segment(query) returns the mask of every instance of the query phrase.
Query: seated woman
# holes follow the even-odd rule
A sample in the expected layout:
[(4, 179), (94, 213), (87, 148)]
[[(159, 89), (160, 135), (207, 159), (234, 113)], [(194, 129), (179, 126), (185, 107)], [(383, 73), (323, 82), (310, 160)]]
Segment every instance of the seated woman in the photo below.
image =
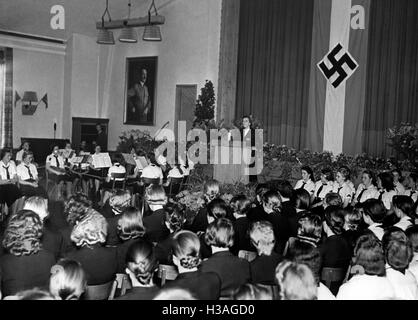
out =
[(275, 269), (282, 259), (280, 255), (273, 251), (275, 244), (275, 238), (272, 224), (266, 221), (262, 221), (258, 222), (254, 222), (249, 231), (250, 240), (257, 251), (257, 257), (252, 261), (250, 263), (251, 280), (253, 284), (275, 285)]
[[(164, 186), (169, 186), (173, 178), (176, 179), (183, 179), (185, 176), (185, 172), (183, 167), (179, 164), (174, 164), (168, 172), (167, 176), (167, 180), (165, 184), (164, 182)], [(176, 192), (173, 193), (176, 194)]]
[(118, 268), (118, 273), (123, 273), (125, 269), (125, 264), (126, 256), (129, 246), (133, 243), (139, 239), (143, 238), (145, 234), (145, 229), (143, 225), (142, 217), (142, 213), (137, 209), (133, 207), (128, 207), (130, 208), (125, 209), (122, 214), (118, 217), (117, 224), (117, 230), (121, 243), (117, 246)]
[(318, 207), (322, 205), (326, 195), (331, 192), (332, 192), (333, 188), (334, 178), (332, 170), (329, 168), (325, 168), (321, 170), (321, 172), (320, 181), (316, 182), (315, 187), (315, 189), (312, 198), (312, 208)]
[(247, 216), (251, 208), (251, 201), (244, 195), (240, 195), (232, 198), (230, 203), (233, 213), (235, 220), (233, 221), (235, 234), (234, 245), (231, 250), (234, 254), (238, 255), (240, 250), (255, 251), (255, 249), (251, 243), (250, 238), (248, 233), (250, 226), (250, 222)]
[(103, 247), (106, 241), (107, 231), (107, 223), (104, 217), (94, 210), (89, 210), (79, 222), (74, 227), (71, 234), (71, 239), (77, 247), (77, 249), (68, 253), (66, 257), (69, 259), (79, 261), (87, 275), (87, 279), (88, 285), (97, 285), (107, 283), (113, 280), (117, 270), (117, 257), (115, 248)]
[(211, 246), (212, 256), (206, 260), (202, 262), (201, 269), (202, 272), (213, 272), (217, 273), (221, 280), (221, 297), (228, 297), (239, 287), (245, 283), (249, 282), (251, 279), (249, 262), (233, 255), (229, 250), (233, 245), (234, 237), (234, 231), (232, 223), (228, 219), (220, 218), (213, 222), (209, 225), (205, 234), (205, 240), (207, 245)]
[(190, 231), (181, 231), (176, 233), (173, 239), (173, 263), (177, 266), (179, 274), (175, 280), (169, 283), (164, 287), (173, 288), (178, 288), (185, 289), (191, 292), (193, 296), (200, 300), (216, 300), (220, 297), (221, 280), (217, 274), (213, 272), (203, 272), (197, 268), (201, 265), (200, 250), (200, 241), (196, 234)]
[(351, 186), (349, 182), (350, 172), (346, 168), (342, 167), (337, 170), (336, 178), (336, 182), (334, 185), (332, 192), (339, 194), (341, 197), (343, 204), (342, 203), (343, 208), (345, 208), (349, 206), (352, 200), (354, 192), (354, 190)]
[(147, 237), (152, 242), (158, 242), (164, 239), (169, 235), (169, 231), (165, 225), (164, 222), (166, 214), (164, 208), (167, 203), (167, 197), (165, 192), (162, 186), (156, 185), (151, 185), (146, 189), (145, 200), (150, 208), (151, 214), (147, 216), (143, 219)]
[(416, 173), (410, 173), (409, 177), (408, 178), (408, 188), (409, 189), (405, 190), (404, 195), (409, 196), (413, 201), (415, 204), (418, 200), (418, 174)]
[(409, 264), (412, 260), (413, 256), (413, 251), (411, 243), (403, 231), (396, 228), (392, 228), (385, 232), (382, 241), (382, 245), (386, 260), (386, 275), (389, 281), (392, 285), (395, 291), (395, 298), (403, 300), (418, 300), (418, 282), (414, 275), (408, 269)]
[(378, 200), (382, 201), (386, 209), (386, 210), (390, 210), (392, 205), (392, 200), (395, 195), (397, 195), (397, 191), (396, 191), (394, 183), (392, 174), (387, 172), (383, 172), (378, 175), (377, 182), (379, 190), (379, 195)]
[(123, 160), (121, 155), (119, 154), (115, 155), (113, 160), (114, 162), (112, 166), (108, 169), (108, 173), (106, 178), (101, 187), (102, 191), (101, 203), (104, 205), (111, 195), (113, 189), (123, 189), (123, 184), (126, 178), (126, 171), (125, 167), (121, 164)]
[(23, 141), (21, 146), (20, 146), (19, 150), (16, 154), (16, 163), (17, 165), (21, 163), (23, 160), (23, 154), (30, 151), (30, 143), (27, 141)]
[(39, 186), (39, 181), (37, 168), (33, 163), (33, 153), (30, 151), (23, 153), (22, 162), (17, 166), (16, 170), (21, 192), (24, 196), (28, 197), (35, 196), (39, 196), (44, 198), (48, 198), (47, 193), (43, 187)]
[(28, 210), (23, 210), (11, 217), (5, 232), (2, 244), (7, 253), (1, 257), (0, 262), (1, 287), (3, 297), (13, 295), (22, 290), (26, 290), (36, 287), (47, 287), (51, 268), (55, 263), (55, 259), (53, 254), (42, 249), (41, 241), (42, 235), (43, 225), (41, 220), (37, 214)]
[(396, 191), (398, 195), (403, 195), (405, 192), (405, 188), (402, 183), (403, 179), (402, 173), (400, 169), (399, 169), (396, 168), (391, 171), (393, 177), (393, 181), (395, 186), (395, 191)]
[(323, 229), (325, 237), (320, 246), (320, 250), (323, 267), (332, 268), (340, 268), (344, 270), (348, 268), (352, 254), (352, 250), (349, 243), (343, 235), (344, 231), (345, 218), (346, 210), (336, 207), (328, 207), (325, 213), (325, 220), (323, 223)]
[(83, 190), (90, 190), (94, 185), (94, 195), (96, 196), (99, 194), (100, 188), (103, 178), (103, 169), (99, 168), (95, 168), (94, 164), (93, 163), (93, 155), (99, 155), (101, 153), (101, 149), (100, 145), (96, 145), (94, 149), (94, 154), (89, 156), (87, 161), (88, 165), (88, 170), (87, 172), (88, 176), (83, 176), (82, 181), (83, 186)]
[(378, 199), (379, 197), (379, 192), (375, 184), (376, 183), (375, 178), (373, 174), (370, 170), (367, 170), (363, 172), (362, 177), (362, 182), (358, 187), (352, 202), (354, 205), (358, 203), (364, 203), (366, 200), (371, 199)]
[(364, 222), (363, 221), (363, 209), (357, 206), (352, 210), (346, 210), (344, 218), (344, 231), (342, 235), (346, 239), (350, 246), (351, 250), (353, 250), (359, 237), (364, 233), (363, 226)]
[(386, 209), (382, 201), (374, 199), (368, 199), (363, 204), (363, 220), (367, 226), (369, 230), (373, 232), (376, 237), (380, 240), (382, 239), (384, 232), (384, 228), (382, 223), (386, 215)]
[(270, 187), (266, 184), (265, 184), (259, 183), (261, 184), (257, 184), (255, 191), (256, 194), (256, 198), (248, 215), (248, 219), (252, 222), (259, 221), (263, 221), (267, 220), (268, 216), (265, 212), (263, 208), (263, 197), (266, 192), (270, 191)]
[(312, 169), (308, 166), (303, 166), (301, 169), (302, 179), (298, 181), (297, 182), (294, 188), (295, 190), (300, 189), (305, 189), (309, 194), (311, 198), (314, 195), (315, 187), (315, 181)]
[(49, 282), (49, 290), (56, 300), (79, 300), (83, 293), (85, 292), (87, 284), (86, 275), (79, 262), (72, 260), (64, 259), (60, 259), (51, 269), (51, 274)]
[(5, 204), (10, 209), (14, 202), (22, 196), (21, 192), (16, 184), (18, 180), (15, 163), (11, 159), (11, 151), (8, 149), (2, 149), (0, 156), (1, 159), (0, 164), (0, 203)]
[(155, 253), (158, 260), (160, 264), (164, 264), (169, 265), (173, 264), (172, 257), (173, 238), (175, 234), (181, 230), (185, 224), (186, 220), (183, 208), (178, 205), (169, 205), (165, 207), (166, 215), (164, 222), (166, 227), (169, 231), (169, 235), (164, 239), (158, 242), (155, 248)]
[(394, 226), (399, 228), (403, 230), (404, 231), (409, 227), (413, 225), (413, 208), (414, 204), (411, 198), (407, 196), (403, 195), (398, 195), (393, 197), (392, 201), (393, 203), (393, 207), (395, 214), (399, 220)]
[(159, 184), (161, 185), (163, 181), (163, 172), (161, 168), (155, 158), (155, 154), (151, 153), (147, 156), (148, 163), (149, 163), (147, 167), (146, 167), (142, 170), (141, 179), (159, 179)]
[(290, 200), (296, 210), (293, 216), (287, 216), (289, 227), (289, 236), (294, 236), (297, 234), (298, 226), (298, 220), (303, 214), (309, 210), (311, 203), (311, 197), (307, 191), (303, 189), (298, 189), (294, 191)]
[(157, 295), (159, 288), (155, 285), (153, 280), (154, 274), (158, 267), (158, 261), (155, 256), (153, 244), (145, 240), (141, 239), (137, 240), (129, 246), (126, 256), (126, 268), (125, 270), (129, 277), (131, 282), (132, 288), (123, 296), (116, 298), (116, 300), (152, 300)]
[(66, 173), (65, 166), (65, 161), (63, 157), (59, 153), (59, 148), (56, 144), (53, 148), (52, 154), (47, 157), (46, 161), (46, 165), (45, 169), (48, 171), (49, 178), (57, 184), (58, 190), (57, 198), (62, 200), (63, 196), (63, 191), (65, 187), (66, 193), (67, 197), (71, 197), (72, 187), (72, 177)]
[(337, 297), (338, 300), (376, 300), (393, 299), (396, 297), (394, 289), (392, 285), (386, 276), (385, 263), (385, 256), (380, 242), (374, 234), (369, 233), (360, 237), (357, 242), (351, 264), (352, 268), (356, 268), (360, 271), (341, 286), (338, 292)]
[(279, 288), (280, 300), (317, 300), (317, 285), (313, 274), (308, 266), (289, 261), (283, 261), (276, 267), (276, 282)]

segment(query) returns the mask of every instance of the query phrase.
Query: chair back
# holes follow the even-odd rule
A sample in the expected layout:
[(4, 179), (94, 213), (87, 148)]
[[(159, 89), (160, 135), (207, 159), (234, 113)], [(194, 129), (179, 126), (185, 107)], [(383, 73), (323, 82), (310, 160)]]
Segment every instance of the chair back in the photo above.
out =
[(111, 179), (124, 179), (126, 177), (126, 173), (118, 173), (114, 172), (112, 173), (111, 174)]
[(116, 279), (111, 281), (104, 284), (87, 286), (87, 288), (85, 294), (85, 299), (88, 300), (113, 300), (115, 293), (117, 285)]
[(344, 280), (346, 276), (346, 271), (342, 268), (324, 268), (322, 269), (321, 278), (321, 282), (325, 284), (327, 287), (331, 289), (331, 284), (336, 283), (341, 284)]
[(168, 196), (171, 197), (174, 195), (177, 195), (181, 190), (183, 186), (183, 182), (184, 178), (182, 177), (178, 178), (170, 178), (170, 182)]
[(161, 286), (164, 286), (167, 280), (174, 280), (177, 278), (178, 274), (177, 268), (175, 266), (169, 265), (159, 265), (158, 271), (157, 275), (160, 280), (161, 278)]
[(132, 286), (126, 274), (118, 273), (116, 276), (115, 280), (116, 282), (116, 290), (119, 290), (119, 292), (118, 296), (122, 296), (125, 295), (126, 291), (132, 288)]
[(257, 253), (255, 252), (248, 251), (244, 250), (240, 250), (238, 253), (238, 257), (246, 260), (250, 262), (254, 260), (257, 256)]
[(160, 179), (158, 178), (144, 178), (146, 177), (142, 178), (141, 176), (141, 180), (145, 186), (148, 186), (152, 184), (156, 184), (159, 185), (160, 183)]

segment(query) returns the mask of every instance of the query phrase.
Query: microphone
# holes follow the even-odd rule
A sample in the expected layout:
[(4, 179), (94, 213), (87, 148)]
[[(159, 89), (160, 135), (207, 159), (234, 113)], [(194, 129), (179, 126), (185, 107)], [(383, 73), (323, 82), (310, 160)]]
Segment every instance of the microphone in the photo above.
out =
[(56, 139), (56, 135), (57, 125), (55, 121), (53, 126), (54, 132), (54, 141)]

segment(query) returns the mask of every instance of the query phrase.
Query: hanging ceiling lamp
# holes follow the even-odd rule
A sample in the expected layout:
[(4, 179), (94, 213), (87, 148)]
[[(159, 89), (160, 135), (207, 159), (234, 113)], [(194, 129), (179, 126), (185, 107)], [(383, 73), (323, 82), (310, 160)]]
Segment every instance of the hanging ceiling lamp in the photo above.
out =
[(98, 44), (114, 45), (115, 43), (113, 32), (104, 28), (104, 19), (106, 14), (108, 15), (109, 21), (110, 23), (111, 19), (110, 13), (108, 9), (108, 0), (106, 0), (106, 8), (102, 16), (102, 28), (98, 30), (97, 41)]
[(153, 8), (156, 16), (158, 15), (157, 8), (156, 8), (154, 0), (152, 0), (152, 3), (149, 9), (148, 14), (148, 25), (146, 25), (144, 30), (143, 39), (145, 41), (162, 41), (162, 38), (160, 29), (159, 25), (151, 24), (151, 11)]
[(129, 0), (128, 7), (128, 16), (127, 20), (124, 21), (124, 26), (120, 34), (119, 39), (120, 42), (131, 43), (136, 43), (138, 40), (137, 34), (134, 28), (130, 27), (128, 27), (128, 22), (130, 18), (131, 8), (131, 0)]

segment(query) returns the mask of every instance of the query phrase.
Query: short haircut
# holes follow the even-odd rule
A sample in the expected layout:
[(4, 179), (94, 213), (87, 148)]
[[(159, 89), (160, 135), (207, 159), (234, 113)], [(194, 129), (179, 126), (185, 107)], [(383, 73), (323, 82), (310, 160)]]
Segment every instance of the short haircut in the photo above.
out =
[(374, 171), (368, 170), (364, 170), (362, 174), (364, 174), (368, 175), (371, 180), (372, 178), (372, 184), (375, 185), (376, 185), (376, 178), (374, 173), (372, 172)]
[(227, 215), (228, 211), (228, 207), (224, 200), (220, 199), (221, 198), (216, 198), (208, 203), (206, 209), (207, 207), (207, 215), (214, 218), (214, 219), (225, 218)]
[(329, 206), (337, 206), (342, 207), (343, 203), (341, 196), (337, 193), (329, 192), (331, 193), (326, 194), (325, 198), (324, 199), (325, 203)]
[(239, 195), (232, 198), (230, 204), (235, 213), (237, 213), (240, 215), (247, 215), (251, 209), (252, 204), (250, 200), (244, 195)]
[(288, 180), (276, 180), (278, 181), (274, 181), (274, 186), (282, 197), (290, 199), (292, 196), (294, 190), (291, 184)]
[(25, 151), (22, 156), (22, 160), (24, 160), (29, 156), (33, 156), (33, 152), (31, 151)]
[(276, 281), (279, 287), (280, 295), (283, 300), (317, 300), (317, 284), (313, 274), (309, 267), (303, 264), (287, 261), (283, 261), (276, 267)]
[(101, 214), (91, 208), (88, 213), (75, 225), (71, 233), (71, 240), (79, 247), (90, 245), (99, 244), (97, 243), (104, 244), (106, 241), (108, 224), (105, 218)]
[(266, 192), (263, 197), (263, 203), (271, 205), (273, 210), (277, 212), (279, 212), (281, 209), (281, 198), (277, 191), (269, 190), (271, 191)]
[(354, 231), (358, 230), (360, 225), (362, 221), (362, 213), (360, 208), (355, 208), (352, 210), (346, 211), (344, 219), (346, 224), (348, 228), (348, 230), (352, 230)]
[(414, 203), (411, 197), (403, 195), (397, 195), (392, 198), (392, 202), (394, 206), (394, 207), (399, 209), (405, 214), (410, 217), (413, 217), (413, 213)]
[(247, 283), (242, 285), (233, 293), (232, 298), (234, 300), (273, 300), (273, 295), (272, 291), (267, 288), (268, 287), (259, 284), (255, 284)]
[(395, 187), (392, 174), (388, 172), (383, 172), (379, 174), (378, 177), (381, 181), (382, 187), (384, 189), (387, 191), (395, 190)]
[(321, 170), (321, 174), (324, 175), (327, 181), (333, 181), (334, 179), (334, 174), (332, 170), (330, 169), (332, 168), (324, 168)]
[(300, 189), (295, 190), (291, 199), (291, 202), (294, 204), (295, 208), (303, 210), (308, 210), (310, 206), (311, 197), (308, 191), (304, 189), (300, 188)]
[(51, 275), (49, 283), (49, 289), (52, 295), (56, 298), (63, 300), (78, 300), (85, 290), (87, 284), (86, 275), (80, 263), (74, 260), (65, 259), (61, 259), (58, 263), (51, 268)]
[(367, 199), (363, 204), (363, 210), (364, 214), (370, 217), (373, 222), (377, 223), (381, 223), (385, 217), (386, 215), (386, 209), (382, 201), (375, 199)]
[(156, 258), (153, 244), (148, 241), (140, 239), (130, 245), (127, 252), (126, 257), (126, 262), (127, 266), (131, 272), (133, 272), (140, 283), (145, 285), (150, 283), (151, 280), (158, 265), (158, 262)]
[(406, 229), (405, 233), (409, 239), (411, 243), (413, 250), (413, 251), (418, 253), (418, 225), (413, 225)]
[(346, 181), (349, 180), (350, 180), (351, 172), (350, 168), (347, 166), (344, 165), (340, 167), (337, 172), (340, 172), (342, 174)]
[(130, 191), (128, 190), (117, 190), (115, 194), (110, 197), (109, 202), (110, 207), (119, 213), (121, 213), (127, 208), (130, 206), (132, 197)]
[(337, 235), (343, 234), (342, 233), (344, 229), (346, 211), (343, 209), (339, 207), (335, 206), (330, 206), (325, 209), (325, 220), (328, 226), (332, 231), (334, 233)]
[(382, 244), (385, 255), (386, 261), (392, 268), (403, 273), (408, 267), (413, 257), (413, 250), (412, 245), (405, 233), (401, 230), (396, 228), (391, 228), (386, 231), (382, 239)]
[(208, 202), (211, 201), (217, 197), (219, 197), (218, 196), (220, 192), (220, 185), (218, 181), (213, 179), (205, 182), (203, 189), (204, 194), (207, 199)]
[(304, 241), (296, 240), (292, 244), (288, 249), (286, 254), (286, 258), (297, 263), (305, 264), (310, 268), (315, 278), (316, 283), (319, 284), (320, 280), (321, 262), (322, 264), (321, 254), (318, 248)]
[(73, 226), (82, 219), (87, 212), (92, 208), (92, 203), (86, 195), (82, 193), (76, 193), (67, 200), (64, 205), (64, 214), (66, 217), (66, 219), (70, 226)]
[(232, 222), (229, 219), (221, 218), (214, 221), (207, 227), (205, 235), (205, 241), (207, 245), (222, 248), (231, 248), (234, 243), (234, 236), (235, 234)]
[(306, 171), (308, 173), (309, 177), (312, 181), (314, 181), (314, 177), (313, 170), (308, 166), (302, 166), (301, 169), (301, 171)]
[(126, 241), (137, 238), (145, 236), (145, 228), (143, 224), (142, 212), (134, 207), (127, 207), (123, 212), (118, 220), (118, 235), (121, 240)]
[(173, 232), (176, 232), (182, 229), (186, 221), (186, 218), (184, 210), (181, 206), (177, 205), (169, 205), (165, 207), (165, 221)]
[(320, 216), (308, 212), (301, 216), (301, 217), (298, 222), (299, 227), (298, 228), (298, 235), (300, 236), (318, 239), (320, 239), (322, 234), (322, 221), (320, 217)]
[(25, 200), (24, 204), (23, 209), (28, 210), (30, 210), (36, 213), (42, 219), (48, 216), (48, 199), (38, 196), (32, 196)]
[(249, 230), (249, 235), (252, 242), (257, 249), (259, 255), (265, 255), (270, 256), (274, 248), (275, 242), (275, 237), (274, 233), (273, 226), (270, 222), (264, 221), (257, 221), (252, 224)]
[(191, 269), (195, 268), (199, 266), (201, 262), (200, 255), (200, 241), (197, 235), (190, 231), (183, 230), (176, 233), (173, 238), (173, 253), (179, 260), (182, 267), (187, 269)]
[(363, 267), (365, 274), (369, 275), (386, 276), (385, 263), (385, 258), (381, 243), (375, 235), (371, 233), (368, 233), (359, 237), (355, 246), (353, 255), (352, 264), (353, 266), (357, 265)]
[(11, 153), (11, 150), (7, 148), (3, 148), (0, 153), (0, 160), (4, 160), (3, 159), (7, 153)]
[(15, 256), (22, 256), (35, 254), (39, 252), (41, 248), (41, 240), (43, 233), (43, 224), (39, 217), (35, 212), (28, 210), (21, 210), (16, 215), (12, 216), (6, 228), (3, 240), (3, 246), (6, 251)]

